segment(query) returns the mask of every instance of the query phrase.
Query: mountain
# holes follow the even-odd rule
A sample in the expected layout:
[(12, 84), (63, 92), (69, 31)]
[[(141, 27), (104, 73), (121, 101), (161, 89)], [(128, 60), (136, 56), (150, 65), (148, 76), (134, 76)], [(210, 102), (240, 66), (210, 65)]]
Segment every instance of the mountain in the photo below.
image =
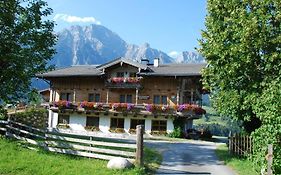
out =
[(146, 43), (140, 46), (132, 44), (127, 43), (115, 33), (103, 26), (94, 24), (92, 25), (83, 27), (79, 26), (73, 26), (58, 33), (58, 41), (56, 45), (57, 54), (56, 54), (50, 64), (54, 64), (58, 67), (64, 67), (72, 65), (93, 64), (101, 64), (117, 58), (122, 57), (128, 58), (139, 61), (143, 58), (148, 58), (152, 64), (154, 58), (158, 57), (162, 63), (168, 63), (176, 61), (167, 55), (167, 54), (159, 50), (151, 48), (149, 44)]
[(177, 63), (201, 63), (205, 62), (205, 60), (203, 56), (195, 52), (191, 52), (185, 51), (181, 53), (175, 58), (177, 59), (175, 59)]

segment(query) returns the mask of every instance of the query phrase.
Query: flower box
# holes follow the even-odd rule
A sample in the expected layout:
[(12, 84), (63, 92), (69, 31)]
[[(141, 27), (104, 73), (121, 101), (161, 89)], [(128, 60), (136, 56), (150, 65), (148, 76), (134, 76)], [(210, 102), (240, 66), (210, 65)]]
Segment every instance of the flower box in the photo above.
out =
[(128, 103), (115, 103), (113, 104), (112, 105), (112, 110), (120, 112), (126, 112), (133, 111), (134, 107), (134, 104)]
[(167, 132), (165, 131), (151, 131), (151, 135), (167, 135)]
[(125, 133), (125, 132), (124, 128), (110, 128), (109, 131), (113, 133)]
[(67, 124), (59, 123), (57, 126), (58, 129), (69, 129), (70, 128), (69, 124)]
[(129, 129), (128, 133), (129, 132), (131, 134), (136, 134), (136, 129)]
[(85, 130), (90, 131), (100, 131), (99, 127), (93, 126), (85, 126)]

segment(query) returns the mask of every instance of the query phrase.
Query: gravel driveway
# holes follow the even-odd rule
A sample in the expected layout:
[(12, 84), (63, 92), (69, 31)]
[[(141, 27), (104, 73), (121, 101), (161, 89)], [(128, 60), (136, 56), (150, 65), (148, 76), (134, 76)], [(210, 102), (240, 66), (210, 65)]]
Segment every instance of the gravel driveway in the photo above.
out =
[(158, 170), (156, 174), (159, 175), (165, 175), (169, 174), (174, 175), (195, 175), (193, 174), (200, 175), (235, 175), (235, 173), (229, 168), (222, 163), (224, 162), (219, 161), (216, 156), (214, 151), (218, 145), (217, 143), (208, 142), (200, 141), (172, 142), (164, 141), (144, 141), (147, 146), (155, 148), (162, 153), (163, 159), (162, 163)]

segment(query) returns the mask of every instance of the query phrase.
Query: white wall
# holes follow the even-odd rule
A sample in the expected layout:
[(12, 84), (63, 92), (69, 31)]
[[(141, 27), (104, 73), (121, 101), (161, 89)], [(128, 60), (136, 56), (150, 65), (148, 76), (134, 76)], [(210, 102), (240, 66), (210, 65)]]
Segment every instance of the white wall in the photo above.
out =
[(171, 118), (167, 119), (167, 133), (171, 133), (174, 129), (173, 119), (169, 119)]
[(99, 127), (100, 131), (104, 132), (105, 133), (109, 133), (110, 125), (110, 117), (108, 116), (100, 116), (99, 123)]
[(149, 134), (150, 133), (151, 133), (152, 122), (151, 118), (146, 118), (145, 121), (145, 132)]
[(80, 130), (85, 131), (84, 127), (86, 126), (86, 116), (79, 114), (72, 114), (71, 116), (70, 114), (69, 121), (69, 125), (71, 129), (76, 130)]
[(124, 119), (124, 128), (125, 132), (129, 133), (127, 132), (129, 132), (131, 119), (127, 117), (125, 118)]
[[(69, 120), (69, 125), (71, 129), (76, 130), (81, 130), (85, 131), (84, 127), (86, 126), (86, 117), (85, 115), (77, 114), (71, 114)], [(99, 118), (99, 130), (105, 133), (111, 133), (109, 132), (110, 126), (110, 116), (106, 116), (100, 115)], [(48, 126), (51, 127), (56, 128), (56, 127), (58, 123), (58, 113), (52, 112), (54, 111), (49, 110)], [(145, 132), (149, 134), (151, 133), (152, 123), (152, 119), (153, 118), (149, 117), (145, 119)], [(125, 116), (124, 121), (124, 128), (125, 132), (129, 132), (131, 122), (131, 118)], [(167, 118), (167, 132), (169, 133), (173, 131), (174, 130), (173, 119), (169, 118), (168, 120)], [(187, 120), (185, 124), (185, 129), (192, 128), (193, 122), (193, 120)]]
[(56, 127), (58, 124), (58, 113), (52, 112), (51, 118), (52, 116), (51, 126), (52, 128), (56, 128)]

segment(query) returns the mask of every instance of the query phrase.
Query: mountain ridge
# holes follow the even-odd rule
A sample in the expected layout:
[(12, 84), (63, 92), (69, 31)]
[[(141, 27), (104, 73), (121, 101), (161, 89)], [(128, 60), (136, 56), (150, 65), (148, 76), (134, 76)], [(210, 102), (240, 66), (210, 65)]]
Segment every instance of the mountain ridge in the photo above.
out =
[(150, 47), (149, 43), (145, 43), (139, 46), (135, 44), (130, 44), (123, 40), (119, 35), (107, 28), (101, 25), (92, 24), (92, 25), (82, 27), (78, 25), (68, 28), (64, 29), (58, 33), (58, 41), (55, 47), (57, 52), (54, 57), (50, 62), (50, 64), (54, 64), (57, 67), (65, 67), (73, 65), (94, 64), (102, 64), (117, 58), (122, 57), (134, 60), (139, 62), (143, 58), (149, 59), (152, 64), (154, 58), (156, 57), (160, 58), (160, 63), (185, 63), (204, 62), (203, 57), (197, 53), (184, 51), (177, 58), (173, 58), (164, 52), (160, 50), (156, 49)]

